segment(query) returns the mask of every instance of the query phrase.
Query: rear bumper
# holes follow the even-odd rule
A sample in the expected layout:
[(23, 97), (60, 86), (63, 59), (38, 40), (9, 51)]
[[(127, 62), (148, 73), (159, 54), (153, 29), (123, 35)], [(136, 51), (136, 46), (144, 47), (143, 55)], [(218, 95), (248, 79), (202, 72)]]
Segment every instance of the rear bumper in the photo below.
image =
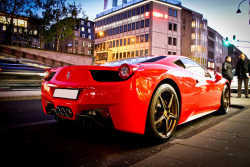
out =
[(50, 104), (56, 108), (59, 106), (70, 108), (72, 112), (72, 117), (70, 118), (63, 116), (63, 118), (73, 120), (77, 120), (79, 116), (85, 115), (90, 111), (97, 109), (107, 109), (112, 123), (117, 130), (129, 132), (142, 134), (144, 133), (148, 108), (153, 91), (155, 86), (150, 80), (136, 76), (132, 76), (129, 80), (118, 82), (110, 82), (106, 83), (102, 82), (92, 84), (92, 86), (71, 86), (71, 88), (78, 89), (80, 90), (77, 100), (74, 100), (58, 98), (53, 97), (53, 94), (56, 88), (69, 88), (69, 86), (57, 85), (50, 82), (43, 81), (42, 86), (42, 99), (43, 109), (46, 114), (54, 114), (53, 112), (49, 113), (47, 105)]

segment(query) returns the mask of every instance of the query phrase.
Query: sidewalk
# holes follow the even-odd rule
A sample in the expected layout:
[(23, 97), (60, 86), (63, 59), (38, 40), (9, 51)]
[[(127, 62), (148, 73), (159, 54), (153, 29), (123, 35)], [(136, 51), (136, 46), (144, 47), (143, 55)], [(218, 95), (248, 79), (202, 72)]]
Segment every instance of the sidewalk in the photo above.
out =
[(225, 167), (223, 166), (232, 167), (245, 167), (250, 166), (250, 99), (244, 98), (236, 98), (237, 94), (232, 94), (232, 104), (236, 106), (242, 105), (246, 107), (240, 113), (190, 138), (186, 139), (174, 139), (170, 142), (175, 145), (154, 155), (143, 160), (131, 166), (132, 167), (167, 167), (171, 166), (176, 167)]

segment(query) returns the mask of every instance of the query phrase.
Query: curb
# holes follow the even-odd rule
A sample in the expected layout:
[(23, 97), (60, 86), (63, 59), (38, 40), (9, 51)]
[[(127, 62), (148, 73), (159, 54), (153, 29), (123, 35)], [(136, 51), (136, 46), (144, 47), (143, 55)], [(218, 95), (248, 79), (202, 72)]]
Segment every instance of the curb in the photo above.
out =
[(41, 99), (41, 96), (18, 96), (14, 97), (0, 97), (0, 101), (11, 101), (26, 100), (30, 100)]

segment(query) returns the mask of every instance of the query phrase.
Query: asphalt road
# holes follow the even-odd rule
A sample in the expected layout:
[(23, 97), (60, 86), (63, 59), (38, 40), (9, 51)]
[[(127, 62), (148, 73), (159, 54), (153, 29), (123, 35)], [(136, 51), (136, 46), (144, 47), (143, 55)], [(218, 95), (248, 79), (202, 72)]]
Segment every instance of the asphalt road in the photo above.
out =
[(142, 135), (120, 132), (110, 128), (95, 127), (91, 129), (87, 129), (82, 126), (81, 122), (66, 122), (62, 123), (55, 121), (53, 116), (43, 114), (41, 100), (30, 100), (28, 101), (20, 101), (0, 102), (0, 147), (1, 159), (0, 164), (7, 164), (3, 166), (68, 166), (72, 167), (77, 166), (87, 167), (102, 166), (112, 166), (126, 167), (131, 165), (169, 147), (173, 145), (175, 140), (182, 139), (187, 139), (196, 134), (227, 119), (240, 112), (240, 108), (230, 108), (230, 113), (226, 115), (219, 115), (214, 113), (197, 120), (179, 126), (176, 133), (168, 142), (160, 144), (148, 140), (148, 138)]

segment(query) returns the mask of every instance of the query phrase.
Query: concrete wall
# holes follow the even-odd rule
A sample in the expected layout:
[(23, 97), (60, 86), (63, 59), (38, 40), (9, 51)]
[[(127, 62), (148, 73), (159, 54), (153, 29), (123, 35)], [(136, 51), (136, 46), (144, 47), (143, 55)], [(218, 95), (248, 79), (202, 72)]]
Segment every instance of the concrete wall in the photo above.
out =
[(10, 46), (0, 45), (0, 50), (1, 52), (6, 54), (15, 56), (18, 58), (23, 58), (40, 61), (41, 62), (51, 66), (51, 67), (55, 67), (71, 65), (92, 65), (92, 57), (90, 56), (83, 56), (71, 54), (57, 52), (53, 51), (49, 51), (37, 49), (20, 47), (16, 46)]

